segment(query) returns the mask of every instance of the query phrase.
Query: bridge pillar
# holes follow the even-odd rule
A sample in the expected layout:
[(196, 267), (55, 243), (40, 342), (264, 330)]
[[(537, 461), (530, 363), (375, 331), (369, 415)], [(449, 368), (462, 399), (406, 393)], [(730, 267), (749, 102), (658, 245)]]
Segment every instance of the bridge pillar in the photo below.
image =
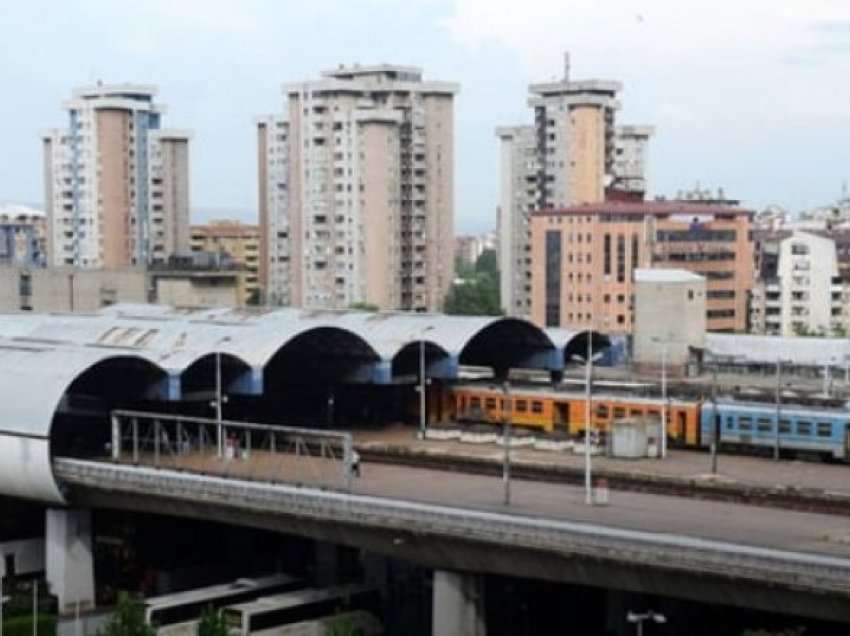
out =
[(57, 509), (47, 509), (46, 516), (46, 577), (52, 593), (57, 596), (60, 614), (75, 612), (78, 604), (81, 610), (92, 609), (95, 604), (95, 592), (92, 544), (91, 511), (86, 509)]
[(472, 574), (450, 572), (442, 570), (435, 570), (433, 582), (433, 609), (432, 632), (433, 636), (486, 636), (486, 628), (484, 610), (484, 599), (483, 578)]

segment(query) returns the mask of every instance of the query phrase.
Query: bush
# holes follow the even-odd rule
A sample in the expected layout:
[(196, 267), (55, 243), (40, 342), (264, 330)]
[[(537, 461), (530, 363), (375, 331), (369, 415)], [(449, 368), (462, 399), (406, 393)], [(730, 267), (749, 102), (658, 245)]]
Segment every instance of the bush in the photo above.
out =
[[(32, 636), (33, 632), (32, 615), (22, 615), (9, 618), (4, 618), (3, 627), (3, 636)], [(56, 617), (51, 615), (43, 614), (37, 615), (38, 623), (38, 627), (37, 632), (38, 636), (55, 636), (56, 632)]]

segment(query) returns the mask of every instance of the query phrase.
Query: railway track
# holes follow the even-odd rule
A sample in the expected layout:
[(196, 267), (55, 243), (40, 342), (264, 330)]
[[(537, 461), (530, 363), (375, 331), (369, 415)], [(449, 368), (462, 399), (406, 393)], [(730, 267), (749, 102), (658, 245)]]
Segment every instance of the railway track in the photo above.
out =
[[(816, 513), (850, 516), (850, 495), (813, 488), (800, 489), (786, 486), (760, 486), (735, 482), (714, 481), (707, 479), (637, 473), (598, 467), (594, 471), (594, 479), (605, 479), (610, 490), (665, 495)], [(502, 476), (502, 461), (490, 458), (429, 453), (398, 445), (375, 446), (371, 445), (358, 445), (357, 451), (365, 462), (400, 465), (470, 474)], [(513, 479), (580, 485), (584, 484), (584, 471), (580, 467), (545, 465), (514, 460), (511, 464), (511, 475)]]

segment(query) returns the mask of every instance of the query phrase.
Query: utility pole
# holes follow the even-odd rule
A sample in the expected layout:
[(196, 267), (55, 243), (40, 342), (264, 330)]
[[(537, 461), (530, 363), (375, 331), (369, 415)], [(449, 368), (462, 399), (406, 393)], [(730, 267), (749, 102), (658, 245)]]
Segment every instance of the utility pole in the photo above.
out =
[(662, 345), (662, 415), (661, 438), (661, 454), (662, 458), (666, 458), (667, 452), (667, 414), (668, 410), (667, 387), (667, 341), (665, 340)]
[(504, 444), (503, 467), (504, 497), (504, 506), (510, 506), (510, 455), (511, 433), (511, 422), (512, 406), (510, 398), (510, 389), (509, 380), (506, 378), (503, 384), (504, 404), (502, 409), (503, 415), (503, 440)]
[(591, 459), (590, 440), (592, 387), (592, 326), (588, 333), (587, 349), (585, 363), (586, 361), (586, 398), (585, 421), (585, 496), (586, 504), (592, 505), (593, 501), (592, 490), (592, 474)]
[(215, 377), (216, 383), (216, 396), (215, 400), (217, 429), (217, 455), (219, 459), (223, 459), (224, 453), (223, 424), (222, 395), (221, 355), (220, 351), (216, 351), (216, 373)]
[(424, 441), (426, 433), (426, 402), (425, 361), (425, 349), (424, 340), (420, 334), (419, 360), (420, 390), (420, 406), (419, 439)]
[(718, 419), (717, 402), (717, 377), (718, 373), (717, 364), (715, 360), (713, 371), (712, 391), (711, 396), (713, 407), (712, 425), (711, 452), (711, 474), (717, 474), (717, 454), (719, 442), (720, 424)]
[(775, 429), (774, 442), (773, 457), (776, 462), (780, 459), (780, 431), (779, 431), (781, 411), (781, 388), (782, 366), (782, 362), (780, 358), (777, 358), (776, 367), (776, 379), (775, 402)]

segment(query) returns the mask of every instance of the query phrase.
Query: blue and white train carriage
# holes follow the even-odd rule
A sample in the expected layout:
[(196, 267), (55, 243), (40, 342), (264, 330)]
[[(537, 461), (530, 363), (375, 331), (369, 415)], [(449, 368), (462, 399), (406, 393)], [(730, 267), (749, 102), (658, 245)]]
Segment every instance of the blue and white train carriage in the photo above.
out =
[[(828, 408), (820, 406), (785, 405), (780, 408), (778, 432), (780, 449), (786, 452), (813, 453), (850, 462), (850, 411), (846, 408)], [(759, 448), (772, 449), (776, 442), (776, 408), (772, 403), (738, 402), (727, 400), (717, 400), (715, 421), (715, 406), (710, 400), (703, 403), (701, 413), (701, 446), (708, 447), (711, 443), (716, 425), (719, 431), (720, 445), (748, 448)]]

